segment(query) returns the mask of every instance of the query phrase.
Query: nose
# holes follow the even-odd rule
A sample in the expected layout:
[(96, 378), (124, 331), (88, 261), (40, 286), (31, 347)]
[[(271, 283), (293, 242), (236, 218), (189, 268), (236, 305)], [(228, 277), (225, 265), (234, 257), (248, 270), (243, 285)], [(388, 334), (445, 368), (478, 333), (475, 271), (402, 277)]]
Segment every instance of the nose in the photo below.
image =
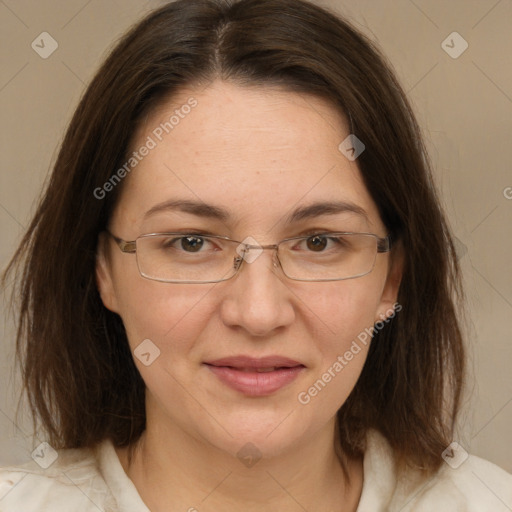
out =
[(221, 317), (224, 324), (230, 327), (243, 329), (252, 336), (264, 337), (291, 324), (295, 319), (295, 310), (293, 304), (293, 295), (280, 270), (275, 252), (271, 246), (263, 246), (271, 250), (264, 250), (254, 259), (250, 255), (250, 251), (244, 255), (243, 261), (239, 261), (240, 268), (235, 276), (225, 283), (225, 294), (221, 306)]

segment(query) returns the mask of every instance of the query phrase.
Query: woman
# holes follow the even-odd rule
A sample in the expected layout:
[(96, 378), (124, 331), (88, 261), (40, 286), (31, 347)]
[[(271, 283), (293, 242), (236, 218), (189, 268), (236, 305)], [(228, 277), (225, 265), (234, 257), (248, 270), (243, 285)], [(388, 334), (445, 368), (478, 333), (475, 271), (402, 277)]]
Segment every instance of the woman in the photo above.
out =
[(243, 0), (237, 3), (184, 0), (164, 5), (133, 28), (115, 48), (86, 91), (67, 132), (46, 193), (8, 272), (17, 268), (21, 309), (17, 346), (30, 403), (41, 432), (31, 465), (2, 470), (2, 510), (219, 511), (240, 510), (321, 511), (342, 510), (505, 510), (512, 505), (512, 477), (498, 467), (468, 454), (452, 440), (464, 378), (464, 351), (456, 312), (460, 286), (454, 247), (436, 195), (419, 130), (401, 87), (374, 47), (343, 20), (311, 4), (296, 0)]

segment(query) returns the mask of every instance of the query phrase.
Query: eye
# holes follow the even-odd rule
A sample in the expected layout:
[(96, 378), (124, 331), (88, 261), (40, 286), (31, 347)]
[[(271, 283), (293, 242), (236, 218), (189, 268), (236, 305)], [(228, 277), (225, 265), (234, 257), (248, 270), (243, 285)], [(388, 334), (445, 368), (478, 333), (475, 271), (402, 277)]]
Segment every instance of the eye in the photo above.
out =
[(320, 233), (317, 232), (298, 240), (293, 250), (299, 251), (303, 251), (307, 253), (328, 254), (332, 255), (337, 254), (350, 250), (350, 243), (348, 239), (348, 235), (344, 236), (336, 235), (329, 233), (322, 232)]
[(199, 237), (195, 236), (188, 236), (180, 238), (181, 242), (181, 247), (188, 252), (196, 252), (200, 251), (203, 246), (205, 241), (204, 238)]
[(306, 246), (309, 251), (318, 253), (322, 252), (326, 252), (326, 250), (332, 250), (339, 251), (349, 247), (348, 246), (347, 240), (340, 236), (330, 236), (326, 233), (321, 234), (315, 234), (305, 239)]
[(178, 237), (174, 238), (165, 240), (163, 244), (164, 248), (170, 248), (190, 253), (196, 253), (201, 251), (201, 249), (210, 241), (205, 237), (194, 235), (186, 235), (188, 236)]
[(316, 235), (311, 237), (309, 237), (306, 241), (307, 248), (313, 251), (318, 252), (323, 251), (327, 245), (328, 242), (327, 237), (323, 236)]

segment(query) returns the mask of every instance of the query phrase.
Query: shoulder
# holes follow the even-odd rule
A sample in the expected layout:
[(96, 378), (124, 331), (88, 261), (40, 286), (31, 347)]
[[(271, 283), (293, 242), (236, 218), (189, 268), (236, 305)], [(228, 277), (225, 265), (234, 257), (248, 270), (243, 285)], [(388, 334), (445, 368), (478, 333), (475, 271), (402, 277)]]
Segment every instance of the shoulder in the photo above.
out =
[(33, 460), (19, 467), (0, 467), (0, 508), (2, 512), (57, 512), (75, 510), (90, 512), (101, 510), (105, 512), (114, 512), (116, 508), (115, 502), (98, 468), (97, 459), (97, 450), (101, 448), (101, 444), (96, 450), (88, 449), (61, 450), (57, 452), (44, 442), (33, 454)]
[[(365, 457), (365, 473), (368, 466), (368, 478), (380, 491), (378, 502), (380, 507), (385, 506), (385, 510), (407, 512), (430, 512), (434, 510), (442, 510), (464, 512), (504, 512), (512, 510), (512, 475), (490, 462), (469, 454), (459, 447), (445, 455), (445, 461), (435, 475), (428, 479), (424, 479), (419, 471), (411, 470), (397, 475), (391, 450), (383, 436), (373, 431), (368, 444), (368, 453)], [(357, 512), (365, 512), (371, 508), (361, 507)], [(387, 476), (382, 478), (382, 469), (387, 469)], [(378, 503), (373, 500), (372, 505)]]
[(451, 466), (446, 462), (436, 474), (420, 488), (411, 503), (411, 507), (404, 510), (451, 510), (470, 512), (489, 512), (510, 511), (512, 507), (512, 475), (490, 462), (475, 456), (464, 454), (465, 459), (462, 463)]

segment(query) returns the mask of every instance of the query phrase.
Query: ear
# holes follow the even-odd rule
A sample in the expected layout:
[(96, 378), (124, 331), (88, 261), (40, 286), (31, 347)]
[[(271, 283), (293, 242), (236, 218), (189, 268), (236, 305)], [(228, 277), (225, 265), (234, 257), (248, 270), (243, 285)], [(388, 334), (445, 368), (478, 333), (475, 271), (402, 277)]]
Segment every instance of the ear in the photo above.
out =
[(100, 296), (105, 307), (114, 312), (119, 313), (117, 299), (113, 283), (112, 274), (111, 261), (109, 255), (109, 240), (106, 233), (100, 233), (98, 240), (95, 271), (96, 277), (96, 282)]
[(395, 310), (398, 311), (403, 307), (397, 303), (398, 293), (403, 273), (404, 263), (404, 254), (403, 247), (400, 241), (398, 241), (391, 251), (389, 262), (387, 278), (383, 289), (375, 321), (383, 321), (393, 315)]

